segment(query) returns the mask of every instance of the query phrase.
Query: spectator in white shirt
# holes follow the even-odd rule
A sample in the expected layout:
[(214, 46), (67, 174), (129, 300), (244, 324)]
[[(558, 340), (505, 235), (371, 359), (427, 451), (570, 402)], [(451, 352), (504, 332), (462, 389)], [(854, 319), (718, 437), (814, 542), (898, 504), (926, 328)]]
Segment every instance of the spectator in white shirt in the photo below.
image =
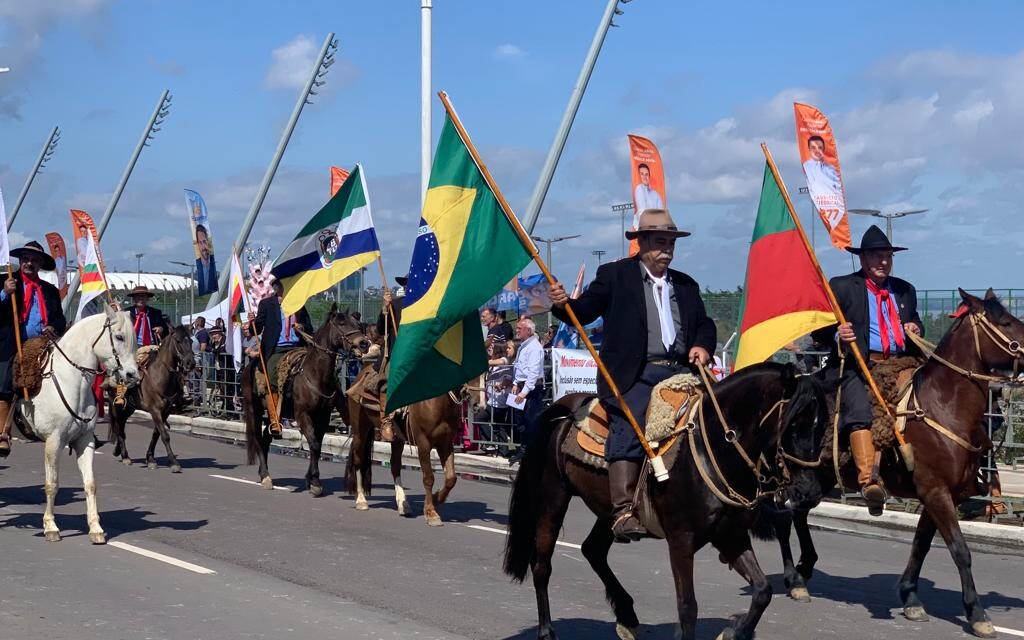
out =
[(510, 462), (518, 462), (525, 452), (525, 447), (534, 436), (543, 406), (544, 381), (543, 376), (544, 350), (537, 337), (535, 324), (530, 318), (521, 318), (516, 325), (516, 335), (520, 345), (513, 371), (513, 378), (517, 404), (526, 402), (522, 409), (514, 409), (515, 420), (520, 441), (520, 446), (516, 453), (510, 458)]

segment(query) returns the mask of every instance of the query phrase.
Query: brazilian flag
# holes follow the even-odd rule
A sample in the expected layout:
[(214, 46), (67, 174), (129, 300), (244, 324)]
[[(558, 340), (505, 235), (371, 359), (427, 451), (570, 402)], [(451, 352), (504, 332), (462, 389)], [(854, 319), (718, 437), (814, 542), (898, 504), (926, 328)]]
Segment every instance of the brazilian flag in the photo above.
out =
[(437, 147), (408, 275), (400, 326), (391, 356), (388, 378), (387, 411), (446, 393), (485, 371), (488, 365), (479, 319), (479, 308), (529, 263), (531, 259), (448, 113)]

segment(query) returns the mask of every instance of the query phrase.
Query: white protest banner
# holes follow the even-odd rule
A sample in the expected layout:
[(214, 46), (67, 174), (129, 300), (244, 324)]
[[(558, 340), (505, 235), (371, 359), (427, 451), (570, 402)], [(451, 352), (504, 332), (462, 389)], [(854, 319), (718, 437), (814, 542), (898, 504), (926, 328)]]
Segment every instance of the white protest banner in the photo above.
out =
[(553, 399), (556, 400), (570, 393), (580, 393), (597, 394), (597, 388), (596, 382), (598, 373), (596, 362), (586, 350), (564, 349), (551, 349), (553, 388)]

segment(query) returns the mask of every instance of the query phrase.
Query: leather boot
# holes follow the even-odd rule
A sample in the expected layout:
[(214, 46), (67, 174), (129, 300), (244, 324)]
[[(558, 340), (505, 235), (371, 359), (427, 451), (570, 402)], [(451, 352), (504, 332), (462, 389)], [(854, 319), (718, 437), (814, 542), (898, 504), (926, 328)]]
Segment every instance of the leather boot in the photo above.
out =
[(5, 458), (11, 453), (11, 439), (10, 434), (13, 421), (11, 414), (11, 402), (6, 400), (0, 400), (0, 458)]
[(861, 488), (863, 497), (868, 507), (870, 516), (878, 516), (882, 514), (886, 497), (884, 489), (876, 482), (872, 481), (873, 469), (875, 462), (875, 450), (870, 429), (861, 429), (850, 433), (850, 442), (851, 450), (858, 472), (858, 483)]
[(633, 513), (634, 507), (633, 503), (635, 492), (641, 469), (641, 462), (629, 460), (617, 460), (609, 464), (609, 472), (610, 494), (613, 510), (612, 517), (612, 531), (616, 542), (627, 543), (641, 539), (647, 535), (647, 531)]

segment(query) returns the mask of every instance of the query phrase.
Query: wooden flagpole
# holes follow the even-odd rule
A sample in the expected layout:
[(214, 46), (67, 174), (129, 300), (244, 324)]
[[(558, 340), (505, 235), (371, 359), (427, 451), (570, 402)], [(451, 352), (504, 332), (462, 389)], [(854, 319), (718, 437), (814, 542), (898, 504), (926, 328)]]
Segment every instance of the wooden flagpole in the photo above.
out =
[[(17, 355), (19, 363), (22, 358), (22, 343), (20, 333), (20, 321), (16, 297), (16, 287), (15, 293), (11, 295), (13, 322), (16, 345)], [(7, 267), (8, 278), (13, 279), (13, 272), (9, 259)], [(27, 388), (23, 388), (23, 397), (27, 402), (29, 399), (29, 392)], [(0, 430), (2, 430), (3, 425), (0, 425)]]
[[(553, 285), (557, 282), (545, 263), (541, 258), (536, 247), (517, 218), (484, 164), (457, 115), (445, 92), (441, 90), (438, 94), (455, 127), (501, 207), (507, 219), (516, 232), (520, 241), (530, 254), (549, 283)], [(651, 464), (658, 481), (666, 481), (669, 475), (661, 456), (654, 452), (643, 431), (625, 401), (620, 391), (590, 340), (570, 304), (566, 303), (565, 310), (591, 356), (595, 360), (600, 374), (607, 384), (618, 402), (620, 407), (637, 436)]]
[[(766, 143), (762, 143), (761, 147), (776, 182), (782, 194), (789, 213), (797, 229), (807, 251), (821, 280), (839, 323), (844, 325), (847, 321), (838, 303), (813, 249), (810, 244), (776, 165)], [(891, 412), (870, 372), (865, 360), (856, 342), (851, 342), (849, 346), (860, 369), (868, 383), (880, 406), (884, 408), (888, 416), (892, 416)]]
[[(388, 305), (387, 312), (394, 334), (397, 338), (397, 332), (398, 328), (393, 309), (391, 305)], [(382, 256), (378, 255), (377, 261), (382, 279), (383, 285), (385, 289), (388, 289), (389, 287), (382, 260)], [(387, 341), (385, 341), (385, 352), (387, 349)], [(362, 286), (362, 279), (360, 282), (360, 286)]]

